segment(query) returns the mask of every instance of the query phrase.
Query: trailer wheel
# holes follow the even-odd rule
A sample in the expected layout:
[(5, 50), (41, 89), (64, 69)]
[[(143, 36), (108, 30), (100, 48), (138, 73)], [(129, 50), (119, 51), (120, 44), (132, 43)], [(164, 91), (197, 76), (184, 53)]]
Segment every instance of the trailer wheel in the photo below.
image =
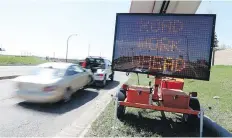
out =
[[(117, 117), (119, 120), (122, 119), (125, 113), (125, 106), (122, 105), (118, 105), (117, 108)], [(118, 101), (124, 101), (126, 97), (124, 93), (123, 93), (121, 90), (117, 92), (117, 95)]]
[[(197, 115), (195, 115), (183, 114), (183, 118), (184, 122), (185, 122), (192, 125), (198, 125), (200, 122), (200, 120)], [(190, 98), (189, 107), (192, 108), (194, 110), (200, 111), (200, 104), (197, 98), (196, 97), (192, 97)]]

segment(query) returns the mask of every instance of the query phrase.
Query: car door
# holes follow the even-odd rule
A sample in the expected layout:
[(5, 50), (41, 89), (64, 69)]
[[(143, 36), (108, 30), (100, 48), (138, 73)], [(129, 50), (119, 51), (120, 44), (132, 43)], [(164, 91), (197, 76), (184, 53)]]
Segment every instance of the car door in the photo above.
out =
[(71, 88), (75, 91), (79, 89), (80, 85), (78, 82), (78, 79), (80, 75), (77, 71), (76, 73), (74, 66), (70, 66), (67, 70), (65, 74), (67, 82), (65, 83), (69, 83), (66, 85), (71, 86)]
[(108, 59), (109, 65), (109, 70), (110, 74), (114, 73), (112, 71), (112, 64)]
[(75, 71), (78, 72), (79, 75), (77, 79), (78, 82), (77, 82), (80, 88), (81, 88), (87, 85), (89, 80), (89, 73), (86, 71), (81, 67), (77, 65), (74, 65)]
[(110, 76), (112, 72), (111, 67), (111, 63), (107, 60), (105, 60), (106, 64), (106, 70), (108, 78), (110, 77), (108, 76)]

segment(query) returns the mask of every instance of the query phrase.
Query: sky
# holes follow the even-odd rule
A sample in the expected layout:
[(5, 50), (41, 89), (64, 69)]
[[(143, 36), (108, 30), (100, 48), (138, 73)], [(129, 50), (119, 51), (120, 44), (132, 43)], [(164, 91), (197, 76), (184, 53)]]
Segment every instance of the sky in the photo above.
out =
[(55, 57), (65, 58), (66, 54), (67, 39), (70, 34), (77, 34), (77, 36), (72, 36), (69, 40), (69, 47), (68, 58), (85, 58), (88, 54), (88, 48), (90, 44), (89, 54), (93, 56), (98, 56), (100, 55), (111, 59), (112, 57), (113, 42), (115, 25), (116, 13), (119, 12), (129, 12), (130, 2), (128, 0), (116, 2), (117, 1), (106, 1), (70, 0), (66, 1), (52, 0), (26, 0), (10, 1), (6, 1), (0, 0), (0, 43), (9, 53), (16, 54), (21, 54), (21, 52), (30, 52), (35, 55), (53, 57), (55, 52)]
[[(129, 12), (130, 4), (130, 0), (61, 0), (0, 0), (0, 46), (6, 49), (5, 53), (12, 54), (30, 54), (40, 56), (48, 56), (52, 57), (65, 58), (66, 54), (67, 38), (72, 34), (77, 34), (77, 36), (72, 36), (69, 40), (69, 47), (68, 58), (75, 58), (79, 59), (84, 58), (88, 55), (88, 47), (89, 49), (89, 55), (96, 56), (100, 55), (110, 59), (112, 58), (112, 54), (114, 34), (116, 13), (124, 13)], [(232, 41), (229, 30), (232, 30), (232, 18), (229, 18), (232, 11), (232, 1), (213, 1), (209, 2), (202, 2), (197, 12), (198, 13), (217, 13), (216, 30), (220, 44), (232, 45)]]
[(206, 1), (202, 1), (196, 13), (209, 13), (216, 14), (216, 32), (218, 37), (219, 43), (219, 45), (226, 45), (231, 48), (232, 48), (232, 39), (231, 35), (232, 27), (232, 14), (231, 16), (232, 10), (232, 1), (230, 0), (222, 1), (224, 0), (219, 1), (211, 0), (213, 1), (208, 1), (204, 0)]

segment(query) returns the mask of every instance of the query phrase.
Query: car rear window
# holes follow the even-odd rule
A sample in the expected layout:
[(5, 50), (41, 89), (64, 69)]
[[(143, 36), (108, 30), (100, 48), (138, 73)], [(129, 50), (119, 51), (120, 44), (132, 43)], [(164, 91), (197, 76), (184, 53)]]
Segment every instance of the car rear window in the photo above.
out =
[(63, 69), (50, 68), (44, 67), (40, 67), (35, 69), (31, 72), (31, 75), (48, 76), (46, 77), (60, 77), (64, 76), (65, 70)]
[(104, 68), (104, 63), (105, 65), (104, 60), (105, 59), (99, 58), (87, 58), (86, 61), (86, 68), (95, 67), (102, 66), (100, 67)]
[(98, 58), (87, 58), (87, 62), (92, 63), (100, 63), (98, 64), (103, 63), (104, 63), (104, 59)]

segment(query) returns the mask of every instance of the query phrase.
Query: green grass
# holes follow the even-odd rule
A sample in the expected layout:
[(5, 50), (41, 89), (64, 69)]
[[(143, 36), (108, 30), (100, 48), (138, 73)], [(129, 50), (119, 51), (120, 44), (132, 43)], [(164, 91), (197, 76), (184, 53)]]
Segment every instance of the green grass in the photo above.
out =
[[(126, 113), (124, 116), (123, 120), (119, 121), (118, 119), (116, 122), (116, 129), (112, 129), (115, 123), (114, 116), (114, 104), (112, 101), (107, 107), (105, 110), (99, 117), (92, 125), (91, 128), (85, 136), (86, 137), (114, 137), (112, 136), (121, 137), (198, 137), (199, 135), (199, 129), (195, 127), (195, 128), (189, 125), (184, 124), (181, 120), (182, 119), (180, 114), (170, 113), (165, 113), (166, 118), (162, 117), (160, 112), (158, 111), (141, 109), (129, 108), (126, 109)], [(208, 137), (213, 136), (207, 129), (205, 132), (204, 130), (204, 136)]]
[[(198, 97), (202, 107), (203, 106), (205, 110), (206, 108), (205, 114), (228, 130), (228, 131), (232, 132), (232, 80), (232, 66), (214, 66), (211, 71), (210, 81), (189, 80), (186, 80), (184, 90), (187, 92), (195, 91), (198, 92)], [(212, 98), (215, 96), (219, 96), (221, 98), (219, 100)], [(212, 107), (211, 111), (208, 107)]]
[(15, 64), (30, 65), (33, 65), (42, 63), (46, 62), (46, 61), (39, 58), (38, 57), (30, 56), (23, 57), (19, 56), (12, 56), (4, 55), (0, 55), (0, 65), (4, 65)]
[[(111, 102), (97, 120), (93, 123), (91, 128), (86, 135), (90, 137), (94, 136), (103, 137), (118, 136), (122, 137), (126, 136), (130, 137), (134, 136), (139, 137), (148, 137), (153, 136), (155, 137), (160, 136), (165, 137), (178, 136), (178, 137), (182, 136), (189, 137), (198, 136), (199, 132), (197, 128), (194, 128), (181, 122), (181, 114), (167, 113), (165, 111), (166, 119), (162, 118), (161, 113), (158, 111), (131, 108), (127, 108), (126, 112), (125, 117), (122, 121), (117, 120), (117, 129), (115, 130), (112, 129), (114, 122), (114, 106), (113, 102)], [(205, 114), (211, 118), (231, 132), (232, 132), (232, 81), (232, 66), (214, 66), (211, 71), (210, 81), (202, 81), (186, 79), (185, 84), (184, 90), (187, 92), (195, 91), (198, 92), (198, 96), (201, 104), (206, 110)], [(145, 75), (139, 75), (140, 85), (148, 85), (148, 82), (155, 80), (151, 77), (149, 78)], [(130, 78), (127, 83), (130, 84), (137, 84), (137, 75), (132, 74)], [(212, 133), (207, 130), (204, 131), (204, 136), (212, 136)], [(219, 96), (220, 98), (218, 101), (212, 98), (215, 96)], [(212, 107), (212, 110), (208, 110), (209, 107)]]

